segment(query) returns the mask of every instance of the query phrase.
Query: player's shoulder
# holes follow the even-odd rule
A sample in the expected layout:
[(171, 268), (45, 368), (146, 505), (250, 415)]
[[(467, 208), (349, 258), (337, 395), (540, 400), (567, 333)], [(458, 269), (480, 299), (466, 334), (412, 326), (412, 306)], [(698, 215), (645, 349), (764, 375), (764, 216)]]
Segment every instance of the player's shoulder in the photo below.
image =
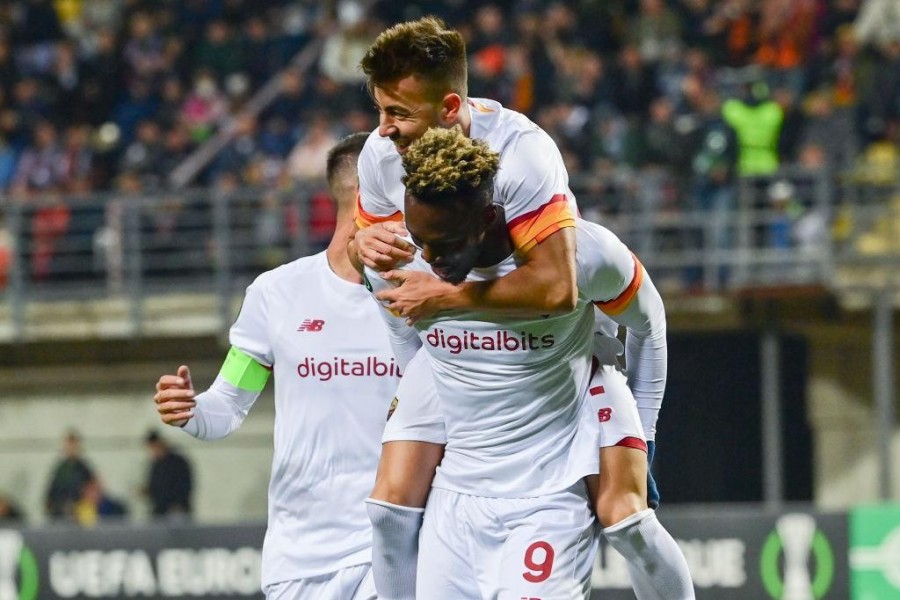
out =
[(319, 253), (299, 258), (264, 272), (257, 276), (251, 285), (251, 287), (263, 290), (275, 288), (284, 285), (293, 285), (297, 278), (305, 278), (319, 272), (327, 266), (324, 251)]
[(509, 144), (513, 143), (524, 137), (536, 136), (543, 132), (540, 127), (523, 114), (511, 109), (506, 108), (496, 101), (482, 98), (468, 98), (468, 102), (472, 121), (472, 125), (470, 133), (472, 137), (486, 140), (493, 150), (503, 153)]
[(376, 165), (389, 160), (395, 157), (399, 156), (394, 147), (394, 145), (390, 138), (382, 136), (378, 133), (378, 129), (374, 129), (369, 135), (360, 154), (360, 165), (371, 164)]
[(616, 254), (630, 253), (627, 247), (616, 234), (604, 226), (597, 223), (578, 218), (576, 218), (576, 260), (580, 262), (592, 261), (601, 258), (609, 258)]

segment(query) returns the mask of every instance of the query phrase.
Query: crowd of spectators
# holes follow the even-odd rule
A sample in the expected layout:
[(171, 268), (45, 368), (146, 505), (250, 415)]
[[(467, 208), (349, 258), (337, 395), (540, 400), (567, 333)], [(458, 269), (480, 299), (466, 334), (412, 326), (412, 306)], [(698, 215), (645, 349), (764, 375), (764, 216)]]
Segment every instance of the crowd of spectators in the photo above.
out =
[[(129, 518), (135, 511), (128, 501), (111, 494), (106, 488), (99, 473), (84, 454), (81, 434), (73, 429), (65, 432), (60, 455), (51, 468), (44, 498), (43, 514), (50, 522), (74, 524), (86, 528), (95, 527), (99, 522)], [(135, 493), (139, 501), (146, 501), (150, 519), (190, 520), (192, 516), (193, 477), (191, 464), (179, 451), (167, 443), (157, 431), (151, 430), (144, 439), (148, 454), (148, 465), (145, 483)], [(26, 522), (28, 514), (11, 496), (0, 493), (0, 524)], [(37, 517), (37, 509), (30, 516)]]
[[(850, 176), (856, 180), (892, 185), (899, 179), (898, 122), (900, 115), (900, 8), (895, 0), (505, 0), (484, 3), (459, 0), (362, 1), (223, 0), (15, 0), (0, 7), (0, 190), (11, 203), (54, 197), (34, 215), (31, 273), (37, 280), (52, 272), (53, 243), (70, 227), (65, 199), (100, 191), (161, 193), (171, 187), (170, 174), (197, 148), (222, 129), (232, 132), (231, 142), (197, 173), (191, 184), (226, 191), (248, 186), (269, 190), (287, 189), (298, 180), (320, 180), (328, 147), (346, 133), (374, 128), (377, 119), (356, 64), (370, 42), (387, 24), (427, 14), (437, 15), (466, 34), (470, 56), (470, 95), (493, 98), (530, 116), (557, 140), (587, 214), (606, 219), (635, 208), (660, 214), (695, 209), (718, 214), (734, 209), (736, 178), (777, 173), (786, 166)], [(248, 99), (274, 77), (281, 93), (258, 114), (241, 113)], [(283, 69), (313, 38), (324, 42), (316, 60), (306, 69)], [(284, 227), (285, 214), (261, 211), (260, 231)]]

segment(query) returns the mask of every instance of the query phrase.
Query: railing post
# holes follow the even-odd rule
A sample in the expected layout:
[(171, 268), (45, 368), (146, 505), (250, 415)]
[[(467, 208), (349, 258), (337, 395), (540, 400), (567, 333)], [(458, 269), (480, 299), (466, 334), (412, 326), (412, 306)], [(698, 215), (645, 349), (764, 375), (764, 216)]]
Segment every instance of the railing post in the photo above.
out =
[(286, 203), (293, 202), (297, 208), (298, 218), (300, 224), (297, 235), (291, 242), (291, 249), (293, 254), (292, 259), (310, 254), (310, 237), (309, 233), (310, 221), (310, 202), (312, 194), (312, 188), (308, 184), (294, 188), (291, 192), (291, 199), (282, 198)]
[(28, 231), (24, 229), (23, 209), (21, 203), (14, 201), (9, 201), (7, 215), (12, 243), (10, 268), (8, 286), (8, 295), (10, 306), (14, 341), (22, 341), (25, 335), (26, 273), (23, 257), (24, 249), (27, 244)]
[(872, 352), (873, 385), (877, 436), (877, 444), (879, 483), (879, 499), (887, 501), (892, 498), (893, 486), (893, 459), (891, 450), (895, 419), (894, 403), (895, 399), (893, 337), (893, 291), (889, 286), (875, 294), (873, 305), (874, 310)]
[(780, 344), (779, 335), (774, 326), (768, 325), (762, 332), (760, 344), (762, 432), (763, 466), (763, 489), (764, 499), (769, 508), (778, 509), (784, 501), (783, 470), (783, 452), (780, 374)]
[(123, 244), (125, 255), (126, 279), (128, 283), (129, 317), (132, 334), (139, 337), (142, 333), (143, 327), (143, 276), (142, 272), (143, 264), (141, 253), (142, 249), (141, 215), (146, 199), (142, 197), (127, 197), (122, 199), (123, 205), (123, 227), (124, 235)]
[(750, 279), (750, 264), (753, 251), (752, 247), (753, 221), (751, 213), (753, 201), (751, 194), (754, 182), (751, 178), (739, 177), (737, 181), (737, 211), (735, 240), (736, 246), (735, 251), (736, 261), (733, 282), (739, 285), (744, 285)]
[(235, 193), (229, 192), (213, 193), (212, 202), (213, 239), (216, 252), (215, 281), (215, 287), (218, 298), (218, 309), (222, 331), (227, 332), (233, 319), (231, 312), (230, 304), (232, 269), (231, 255), (232, 251), (231, 245), (230, 214), (231, 205)]

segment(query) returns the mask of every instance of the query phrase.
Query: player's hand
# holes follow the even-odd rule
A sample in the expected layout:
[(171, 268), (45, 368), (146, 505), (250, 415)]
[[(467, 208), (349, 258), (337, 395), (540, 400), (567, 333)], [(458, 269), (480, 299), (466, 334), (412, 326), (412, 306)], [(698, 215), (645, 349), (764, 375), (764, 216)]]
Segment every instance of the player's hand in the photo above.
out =
[(193, 409), (196, 404), (195, 393), (192, 383), (189, 369), (185, 364), (178, 368), (176, 375), (168, 374), (161, 376), (156, 384), (156, 394), (154, 395), (157, 411), (160, 415), (162, 422), (170, 426), (183, 427), (193, 416)]
[(432, 275), (419, 271), (393, 270), (380, 274), (386, 280), (395, 282), (399, 285), (392, 289), (379, 292), (376, 296), (392, 313), (406, 318), (407, 325), (411, 325), (423, 319), (431, 317), (442, 308), (441, 300), (447, 296), (456, 292), (457, 288), (452, 284), (445, 282)]
[(648, 464), (647, 487), (647, 498), (648, 506), (653, 509), (657, 509), (660, 503), (660, 495), (658, 487), (652, 474), (652, 465), (655, 454), (655, 441), (647, 441), (647, 454)]
[(388, 271), (412, 260), (414, 253), (414, 247), (401, 237), (409, 234), (401, 222), (390, 221), (375, 224), (360, 230), (355, 235), (355, 244), (358, 257), (360, 262), (369, 267), (379, 271)]

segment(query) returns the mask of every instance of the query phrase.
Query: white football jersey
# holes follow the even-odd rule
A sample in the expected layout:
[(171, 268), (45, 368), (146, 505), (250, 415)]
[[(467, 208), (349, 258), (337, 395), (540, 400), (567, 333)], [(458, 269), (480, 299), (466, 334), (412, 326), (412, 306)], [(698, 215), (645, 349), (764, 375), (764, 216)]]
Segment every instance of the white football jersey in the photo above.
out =
[[(526, 497), (563, 491), (583, 476), (598, 472), (598, 428), (585, 399), (590, 374), (592, 334), (594, 327), (594, 301), (615, 311), (617, 305), (626, 306), (636, 292), (640, 264), (615, 235), (599, 225), (578, 221), (576, 262), (579, 296), (576, 310), (566, 314), (534, 319), (502, 318), (471, 311), (451, 311), (417, 323), (416, 328), (428, 356), (446, 432), (446, 450), (433, 486), (467, 494), (496, 497)], [(515, 267), (513, 256), (492, 268), (472, 270), (469, 281), (500, 277)], [(431, 272), (430, 268), (419, 256), (406, 268)]]
[(281, 581), (319, 575), (371, 560), (371, 528), (364, 501), (372, 489), (381, 448), (381, 436), (389, 407), (401, 372), (391, 353), (386, 328), (378, 313), (383, 310), (362, 285), (345, 281), (331, 271), (324, 252), (295, 261), (260, 275), (247, 291), (240, 314), (230, 332), (231, 344), (274, 370), (276, 410), (273, 465), (269, 489), (268, 527), (263, 549), (262, 582), (264, 586)]
[[(522, 114), (505, 108), (493, 100), (468, 98), (471, 117), (470, 137), (485, 140), (491, 149), (500, 153), (500, 166), (494, 182), (494, 202), (503, 206), (515, 248), (523, 254), (561, 228), (573, 226), (577, 212), (574, 196), (569, 188), (568, 177), (561, 154), (550, 136)], [(360, 192), (357, 204), (356, 221), (360, 229), (379, 221), (402, 220), (405, 188), (401, 181), (405, 175), (400, 156), (389, 138), (380, 136), (375, 129), (368, 139), (359, 157), (358, 170)]]

